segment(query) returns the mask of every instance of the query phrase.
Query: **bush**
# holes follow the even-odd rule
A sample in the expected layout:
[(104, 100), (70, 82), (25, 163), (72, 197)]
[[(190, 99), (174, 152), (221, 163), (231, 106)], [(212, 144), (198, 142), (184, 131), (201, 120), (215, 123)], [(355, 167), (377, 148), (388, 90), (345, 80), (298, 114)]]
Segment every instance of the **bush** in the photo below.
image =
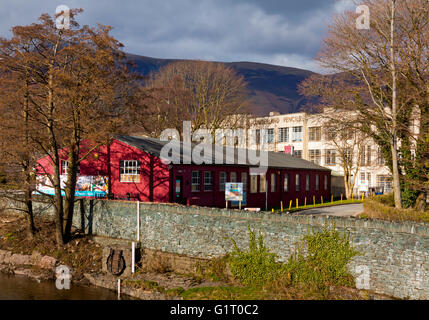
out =
[(231, 239), (234, 245), (234, 249), (229, 258), (229, 265), (233, 276), (243, 284), (248, 285), (262, 285), (274, 280), (283, 275), (285, 270), (284, 266), (281, 262), (276, 262), (276, 255), (267, 249), (264, 243), (262, 234), (259, 233), (258, 239), (256, 233), (249, 228), (249, 248), (245, 251), (241, 251), (238, 247), (234, 239)]
[(420, 193), (420, 191), (414, 190), (408, 188), (404, 188), (401, 195), (402, 199), (402, 204), (404, 208), (410, 208), (414, 206), (418, 197)]
[(347, 234), (342, 235), (336, 230), (334, 224), (332, 226), (323, 228), (321, 232), (315, 232), (314, 230), (305, 236), (295, 252), (289, 259), (287, 266), (288, 273), (293, 284), (306, 285), (314, 286), (319, 289), (328, 289), (329, 285), (348, 286), (353, 286), (354, 279), (347, 269), (347, 265), (353, 257), (360, 253), (354, 249)]

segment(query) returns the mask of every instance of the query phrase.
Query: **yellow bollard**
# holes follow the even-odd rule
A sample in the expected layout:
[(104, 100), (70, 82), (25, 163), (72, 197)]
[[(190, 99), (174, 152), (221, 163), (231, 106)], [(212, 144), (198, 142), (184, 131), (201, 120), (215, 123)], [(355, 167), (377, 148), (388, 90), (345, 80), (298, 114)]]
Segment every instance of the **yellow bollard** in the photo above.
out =
[(364, 198), (365, 193), (362, 193), (362, 200), (363, 202)]
[(281, 200), (281, 212), (285, 211), (283, 209), (283, 202)]
[(343, 200), (343, 194), (341, 192), (341, 204)]
[(296, 207), (297, 209), (299, 205), (298, 202), (298, 197), (296, 200)]
[(354, 194), (352, 192), (352, 203), (354, 200)]
[(315, 196), (313, 196), (313, 206), (315, 206)]
[(306, 202), (307, 198), (305, 196), (305, 200), (304, 207), (306, 207)]
[(323, 196), (321, 196), (321, 203), (323, 206)]
[(274, 213), (274, 208), (272, 208), (272, 213)]
[(292, 202), (292, 200), (290, 200), (289, 210), (291, 210)]
[(331, 202), (333, 205), (333, 195), (331, 195)]

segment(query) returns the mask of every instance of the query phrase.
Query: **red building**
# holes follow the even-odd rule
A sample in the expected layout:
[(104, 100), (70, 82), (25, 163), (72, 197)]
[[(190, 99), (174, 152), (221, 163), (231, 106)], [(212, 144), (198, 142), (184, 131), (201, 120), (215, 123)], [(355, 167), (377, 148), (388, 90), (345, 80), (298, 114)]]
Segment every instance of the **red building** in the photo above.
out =
[[(268, 167), (265, 174), (250, 175), (250, 169), (257, 166), (248, 163), (238, 164), (236, 152), (233, 163), (225, 161), (220, 164), (196, 164), (192, 161), (188, 164), (183, 163), (188, 156), (181, 144), (181, 161), (177, 164), (165, 164), (161, 159), (161, 150), (167, 142), (150, 138), (123, 136), (117, 136), (110, 145), (97, 148), (80, 165), (80, 176), (105, 176), (108, 180), (108, 193), (110, 198), (123, 199), (130, 198), (142, 201), (159, 202), (175, 202), (190, 205), (225, 207), (225, 182), (240, 182), (244, 183), (245, 202), (242, 206), (265, 208), (266, 202), (268, 207), (279, 207), (281, 200), (286, 205), (298, 198), (301, 204), (306, 197), (308, 203), (312, 203), (314, 195), (319, 202), (322, 196), (326, 201), (330, 197), (331, 177), (330, 170), (299, 158), (281, 153), (268, 152)], [(52, 174), (53, 170), (49, 157), (44, 157), (38, 161), (40, 167), (38, 173)], [(67, 157), (63, 151), (61, 165), (61, 173), (67, 175)]]

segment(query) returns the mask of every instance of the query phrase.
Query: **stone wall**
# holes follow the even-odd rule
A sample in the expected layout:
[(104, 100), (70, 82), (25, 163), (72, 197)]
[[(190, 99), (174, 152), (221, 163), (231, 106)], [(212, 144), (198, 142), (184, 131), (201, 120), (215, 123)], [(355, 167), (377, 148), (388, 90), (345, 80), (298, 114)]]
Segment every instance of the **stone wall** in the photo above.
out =
[[(357, 287), (400, 298), (429, 299), (429, 224), (399, 223), (377, 220), (369, 220), (353, 218), (286, 215), (197, 207), (188, 207), (170, 204), (140, 203), (140, 240), (143, 248), (205, 259), (220, 256), (232, 250), (232, 237), (243, 250), (248, 244), (248, 227), (262, 232), (268, 247), (277, 254), (281, 261), (286, 261), (302, 237), (312, 228), (319, 230), (325, 225), (334, 224), (339, 231), (349, 233), (353, 242), (362, 255), (355, 257), (348, 267), (357, 278)], [(94, 200), (82, 202), (82, 207), (77, 206), (74, 221), (75, 227), (81, 228), (83, 220), (86, 232), (104, 236), (132, 240), (136, 240), (137, 215), (137, 206), (135, 202)], [(41, 212), (52, 214), (52, 208), (39, 207)]]

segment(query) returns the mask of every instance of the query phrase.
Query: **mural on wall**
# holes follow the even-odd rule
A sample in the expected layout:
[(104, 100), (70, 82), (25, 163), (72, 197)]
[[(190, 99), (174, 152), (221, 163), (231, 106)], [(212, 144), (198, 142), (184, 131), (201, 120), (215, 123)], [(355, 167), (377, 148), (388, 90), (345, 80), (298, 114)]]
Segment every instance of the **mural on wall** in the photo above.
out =
[[(108, 190), (108, 178), (104, 176), (78, 176), (76, 186), (75, 197), (106, 197)], [(50, 195), (54, 195), (55, 193), (53, 186), (50, 179), (47, 175), (38, 175), (36, 179), (37, 180), (36, 189), (35, 193), (40, 194)], [(67, 176), (62, 174), (60, 177), (61, 184), (61, 188), (64, 189), (66, 184)], [(65, 195), (64, 190), (61, 194)]]

